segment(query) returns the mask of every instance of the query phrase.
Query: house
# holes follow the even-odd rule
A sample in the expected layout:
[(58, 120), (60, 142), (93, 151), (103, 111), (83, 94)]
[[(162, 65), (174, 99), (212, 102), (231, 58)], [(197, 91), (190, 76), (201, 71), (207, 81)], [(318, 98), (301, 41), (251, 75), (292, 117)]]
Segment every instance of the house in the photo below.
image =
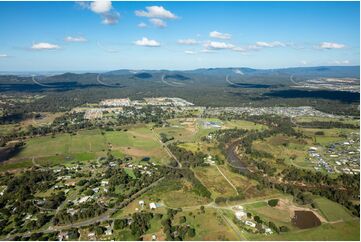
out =
[(75, 181), (67, 181), (65, 184), (65, 186), (70, 187), (75, 187), (76, 183)]
[(95, 232), (89, 232), (88, 234), (88, 238), (94, 238), (95, 236)]
[(61, 241), (65, 239), (67, 240), (69, 238), (68, 233), (68, 232), (59, 232), (58, 236), (57, 236), (60, 242)]
[(271, 234), (274, 232), (269, 228), (265, 228), (265, 233), (267, 234)]
[(243, 220), (241, 219), (247, 216), (247, 213), (242, 210), (238, 211), (237, 212), (236, 210), (235, 215), (238, 220)]
[(152, 234), (152, 241), (156, 241), (157, 240), (157, 236), (154, 234)]
[(245, 221), (245, 224), (251, 227), (255, 228), (256, 226), (256, 224), (250, 221)]
[(85, 196), (81, 198), (80, 198), (78, 202), (79, 204), (87, 202), (90, 198), (90, 196)]
[(108, 229), (105, 231), (105, 235), (109, 236), (113, 234), (113, 232), (110, 226), (106, 228)]
[(67, 208), (67, 213), (71, 214), (72, 216), (79, 210), (75, 210), (74, 208), (69, 208), (68, 210)]
[(102, 180), (101, 182), (101, 186), (105, 186), (109, 184), (109, 181), (105, 180)]
[(157, 208), (156, 204), (152, 202), (152, 203), (149, 204), (150, 209), (156, 209)]

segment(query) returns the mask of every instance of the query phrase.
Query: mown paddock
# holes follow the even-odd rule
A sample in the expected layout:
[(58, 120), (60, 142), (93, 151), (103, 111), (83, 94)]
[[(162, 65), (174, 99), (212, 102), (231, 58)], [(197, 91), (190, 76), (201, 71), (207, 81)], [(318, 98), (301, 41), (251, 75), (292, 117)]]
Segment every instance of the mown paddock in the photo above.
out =
[(150, 157), (152, 162), (161, 163), (169, 162), (169, 158), (156, 138), (148, 127), (136, 127), (130, 128), (127, 132), (121, 131), (112, 131), (102, 134), (100, 130), (86, 130), (78, 131), (76, 135), (64, 134), (56, 134), (54, 138), (50, 136), (34, 137), (27, 140), (25, 145), (21, 151), (15, 156), (0, 165), (0, 170), (3, 171), (7, 170), (27, 168), (33, 166), (32, 162), (33, 156), (36, 164), (47, 166), (62, 164), (71, 160), (76, 160), (83, 161), (95, 159), (100, 156), (105, 156), (108, 148), (108, 143), (111, 143), (113, 150), (119, 158), (124, 156), (124, 154), (133, 155), (139, 158)]
[(261, 191), (256, 188), (257, 184), (258, 184), (257, 181), (251, 180), (237, 173), (231, 171), (229, 167), (226, 165), (219, 165), (218, 167), (222, 172), (231, 182), (234, 186), (242, 192), (245, 197), (245, 199), (249, 199), (258, 197), (262, 197), (273, 193), (273, 191), (268, 189), (264, 189)]
[[(303, 140), (305, 139), (299, 140), (283, 135), (278, 134), (274, 136), (267, 138), (263, 141), (258, 140), (254, 141), (252, 145), (255, 150), (266, 152), (272, 154), (276, 158), (283, 158), (286, 163), (299, 167), (309, 169), (313, 169), (314, 164), (309, 162), (305, 161), (307, 154), (308, 148), (313, 144), (308, 140)], [(291, 159), (291, 157), (295, 157), (295, 159)], [(276, 159), (272, 159), (271, 162), (275, 160)]]
[(360, 121), (358, 119), (346, 118), (339, 118), (323, 117), (305, 116), (300, 116), (293, 119), (297, 122), (311, 122), (315, 121), (328, 122), (340, 122), (344, 123), (358, 125)]
[(15, 158), (22, 158), (43, 157), (61, 155), (70, 155), (80, 153), (93, 153), (102, 152), (106, 150), (106, 146), (104, 137), (101, 134), (99, 130), (87, 130), (83, 131), (79, 131), (76, 135), (64, 134), (58, 134), (53, 138), (50, 136), (34, 137), (26, 141), (26, 144), (24, 148)]
[(238, 236), (236, 234), (226, 222), (219, 214), (215, 208), (206, 208), (204, 213), (200, 212), (200, 208), (196, 208), (191, 211), (184, 211), (177, 214), (173, 220), (175, 224), (179, 224), (179, 219), (182, 215), (186, 217), (186, 223), (189, 224), (196, 229), (196, 234), (193, 238), (186, 236), (185, 240), (192, 240), (197, 241), (201, 240), (206, 241), (229, 240), (238, 240)]
[(278, 234), (267, 235), (255, 234), (256, 235), (246, 234), (250, 240), (263, 240), (286, 241), (341, 241), (360, 241), (360, 229), (359, 231), (360, 224), (359, 220), (353, 220), (351, 221), (344, 222), (329, 224), (331, 223), (325, 223), (318, 227), (310, 229), (299, 230), (295, 230), (284, 233)]
[[(297, 130), (312, 138), (312, 142), (314, 143), (318, 143), (322, 145), (326, 145), (332, 143), (342, 141), (346, 139), (344, 138), (339, 136), (342, 134), (348, 134), (355, 131), (354, 129), (334, 128), (328, 129), (308, 128), (298, 128)], [(316, 134), (316, 133), (321, 131), (325, 134), (321, 135)]]
[(149, 127), (145, 126), (141, 126), (139, 127), (130, 128), (126, 131), (110, 131), (105, 133), (106, 141), (111, 144), (113, 153), (118, 153), (118, 155), (124, 154), (134, 156), (138, 158), (150, 157), (155, 159), (151, 159), (152, 162), (160, 163), (164, 164), (168, 162), (170, 158), (168, 156), (164, 150), (162, 145), (150, 129)]
[(215, 198), (221, 196), (233, 196), (237, 195), (237, 193), (227, 181), (219, 172), (215, 166), (208, 166), (206, 167), (198, 167), (193, 169), (194, 172), (197, 178), (201, 181), (203, 185), (207, 187), (210, 192), (212, 193), (212, 197)]
[(161, 181), (157, 186), (152, 188), (144, 194), (145, 198), (155, 201), (159, 200), (163, 202), (167, 206), (172, 208), (187, 207), (202, 205), (208, 204), (211, 200), (205, 197), (200, 196), (193, 191), (193, 187), (191, 183), (184, 179), (169, 179)]
[(245, 210), (252, 213), (253, 216), (256, 215), (260, 216), (260, 218), (269, 221), (273, 222), (279, 226), (283, 225), (289, 227), (289, 228), (292, 226), (291, 221), (291, 217), (289, 211), (275, 207), (271, 207), (268, 205), (266, 200), (264, 201), (259, 201), (254, 203), (246, 204), (244, 206)]
[(320, 197), (316, 197), (314, 200), (316, 206), (321, 213), (327, 220), (331, 222), (343, 220), (341, 221), (347, 221), (355, 219), (356, 218), (352, 216), (349, 211), (348, 211), (341, 205), (326, 198)]

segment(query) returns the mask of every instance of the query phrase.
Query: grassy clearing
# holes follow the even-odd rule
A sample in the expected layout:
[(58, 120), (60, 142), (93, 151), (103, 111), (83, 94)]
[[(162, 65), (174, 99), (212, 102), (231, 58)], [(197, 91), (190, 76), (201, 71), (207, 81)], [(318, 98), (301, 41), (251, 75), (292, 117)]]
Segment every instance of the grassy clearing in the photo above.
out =
[(149, 157), (154, 158), (153, 161), (157, 163), (168, 163), (169, 159), (162, 146), (148, 127), (142, 127), (137, 127), (130, 129), (126, 132), (122, 131), (116, 131), (106, 132), (105, 136), (106, 140), (110, 144), (112, 148), (112, 152), (118, 157), (122, 157), (126, 155), (134, 156), (140, 158)]
[(254, 141), (252, 145), (254, 149), (259, 151), (266, 152), (272, 154), (275, 158), (268, 161), (273, 162), (276, 158), (283, 159), (286, 164), (294, 165), (298, 167), (303, 168), (313, 169), (314, 164), (304, 160), (306, 159), (308, 149), (312, 144), (311, 140), (303, 139), (298, 139), (280, 134), (273, 136), (268, 138), (263, 141), (260, 140)]
[(153, 201), (161, 200), (166, 206), (173, 208), (185, 207), (190, 206), (203, 205), (209, 203), (210, 199), (197, 195), (192, 189), (192, 184), (187, 181), (183, 179), (173, 179), (169, 180), (164, 180), (145, 194), (145, 197)]
[(116, 131), (106, 132), (103, 136), (99, 130), (89, 130), (79, 131), (76, 135), (64, 134), (58, 134), (53, 138), (50, 136), (34, 137), (26, 141), (26, 144), (20, 152), (8, 162), (5, 162), (0, 169), (4, 170), (30, 167), (31, 159), (35, 156), (36, 163), (43, 166), (49, 166), (61, 164), (70, 160), (85, 161), (92, 160), (105, 155), (108, 147), (109, 142), (112, 147), (112, 151), (116, 157), (122, 158), (125, 154), (141, 158), (146, 157), (151, 157), (154, 162), (159, 163), (163, 163), (169, 160), (160, 143), (153, 136), (152, 132), (146, 127), (137, 127), (126, 132), (120, 131)]
[(340, 221), (338, 220), (348, 221), (354, 219), (354, 218), (343, 206), (339, 204), (322, 197), (318, 197), (314, 199), (317, 206), (317, 207), (323, 216), (329, 221)]
[(15, 158), (43, 157), (53, 156), (60, 155), (66, 155), (77, 154), (81, 153), (80, 158), (83, 159), (84, 153), (93, 153), (105, 151), (106, 147), (104, 138), (101, 134), (99, 130), (93, 130), (89, 131), (81, 131), (76, 135), (65, 134), (61, 134), (57, 135), (53, 138), (51, 136), (37, 137), (32, 138), (27, 141), (24, 148)]
[(211, 191), (213, 199), (219, 196), (232, 196), (237, 195), (235, 191), (222, 175), (219, 172), (215, 166), (211, 166), (207, 167), (198, 167), (194, 169), (193, 169), (198, 179)]
[(231, 128), (235, 128), (251, 130), (263, 130), (267, 128), (267, 126), (244, 120), (233, 120), (229, 121), (225, 121), (224, 124), (224, 128), (231, 129)]
[(310, 122), (314, 121), (329, 122), (331, 121), (336, 122), (340, 122), (344, 123), (358, 125), (360, 121), (357, 119), (350, 119), (338, 118), (320, 117), (313, 117), (299, 116), (301, 117), (296, 117), (295, 120), (297, 122)]
[(287, 240), (298, 241), (313, 241), (317, 240), (332, 241), (360, 241), (360, 229), (359, 231), (360, 224), (358, 220), (352, 220), (354, 221), (343, 222), (332, 224), (323, 224), (318, 227), (310, 229), (300, 230), (291, 231), (286, 233), (269, 235), (249, 235), (250, 240), (272, 240), (283, 241)]
[(113, 236), (116, 240), (121, 241), (135, 241), (139, 239), (140, 238), (138, 238), (131, 233), (130, 229), (122, 229), (124, 230), (116, 231)]
[(173, 220), (175, 224), (179, 224), (179, 216), (186, 216), (186, 222), (196, 229), (196, 236), (192, 238), (186, 236), (185, 240), (202, 240), (206, 241), (225, 240), (237, 240), (238, 238), (234, 231), (229, 227), (222, 217), (218, 214), (216, 209), (210, 208), (205, 209), (205, 213), (201, 213), (199, 209), (197, 209), (191, 212), (182, 212), (177, 214)]
[(129, 168), (124, 168), (124, 170), (128, 175), (134, 179), (137, 177), (135, 175), (133, 169)]
[[(340, 136), (345, 135), (356, 131), (352, 129), (345, 129), (337, 128), (327, 129), (307, 128), (299, 128), (298, 130), (302, 132), (306, 135), (312, 138), (313, 145), (314, 144), (315, 144), (328, 145), (326, 144), (342, 141), (346, 139)], [(321, 131), (325, 134), (323, 135), (318, 135), (315, 133)]]
[(261, 191), (257, 189), (257, 182), (253, 180), (249, 180), (249, 179), (239, 174), (233, 172), (229, 170), (229, 168), (225, 165), (221, 165), (223, 166), (218, 166), (219, 168), (226, 177), (230, 180), (233, 185), (237, 188), (245, 195), (245, 199), (249, 199), (253, 198), (262, 197), (268, 195), (269, 195), (273, 192), (270, 190), (265, 189)]
[(10, 170), (23, 169), (32, 167), (33, 165), (31, 160), (25, 159), (27, 160), (12, 161), (8, 161), (0, 163), (0, 172), (4, 172)]
[(285, 225), (289, 227), (291, 226), (291, 217), (289, 211), (283, 209), (279, 209), (276, 207), (272, 207), (268, 206), (267, 202), (263, 201), (262, 202), (258, 202), (254, 204), (246, 205), (244, 206), (246, 210), (250, 212), (254, 215), (258, 215), (259, 216), (263, 219), (274, 222), (278, 225)]

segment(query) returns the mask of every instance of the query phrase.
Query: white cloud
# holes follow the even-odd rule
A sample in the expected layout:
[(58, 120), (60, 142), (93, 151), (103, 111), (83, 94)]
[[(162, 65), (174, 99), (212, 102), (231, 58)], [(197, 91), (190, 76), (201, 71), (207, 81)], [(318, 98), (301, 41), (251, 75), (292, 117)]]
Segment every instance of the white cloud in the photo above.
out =
[(139, 46), (154, 47), (159, 47), (160, 45), (160, 43), (155, 40), (152, 40), (145, 37), (144, 37), (140, 40), (138, 40), (134, 42), (134, 44)]
[(209, 33), (209, 36), (213, 38), (224, 39), (230, 39), (231, 37), (231, 35), (227, 33), (221, 33), (217, 31), (213, 31)]
[(118, 23), (119, 22), (120, 14), (118, 12), (114, 11), (110, 12), (104, 13), (102, 15), (103, 20), (102, 18), (102, 23), (108, 25), (113, 25)]
[(85, 9), (91, 10), (93, 12), (100, 15), (102, 18), (102, 23), (108, 25), (113, 25), (119, 22), (120, 15), (112, 6), (112, 5), (111, 1), (107, 0), (97, 0), (90, 3), (86, 2), (77, 2), (78, 5)]
[(153, 24), (153, 25), (157, 27), (162, 28), (166, 27), (167, 25), (162, 19), (156, 18), (152, 18), (148, 20)]
[(341, 65), (345, 65), (350, 64), (350, 61), (348, 60), (340, 60), (342, 61), (337, 60), (335, 61), (333, 61), (332, 64)]
[(147, 26), (148, 25), (143, 22), (142, 22), (138, 24), (138, 27), (141, 28), (146, 28)]
[(112, 5), (111, 1), (105, 0), (95, 0), (97, 1), (93, 1), (90, 5), (90, 9), (94, 12), (98, 14), (106, 13), (108, 12), (112, 9)]
[(177, 41), (179, 43), (177, 44), (188, 45), (195, 45), (199, 43), (197, 40), (193, 39), (181, 39)]
[(269, 42), (265, 42), (259, 41), (257, 43), (256, 41), (256, 46), (259, 47), (271, 47), (269, 48), (278, 47), (283, 47), (287, 46), (283, 43), (278, 41)]
[(204, 53), (213, 53), (216, 51), (209, 49), (203, 49), (199, 52)]
[(147, 8), (146, 6), (146, 11), (142, 10), (137, 10), (135, 11), (135, 15), (141, 17), (155, 18), (172, 19), (176, 19), (177, 17), (177, 16), (168, 10), (167, 10), (162, 6), (148, 6)]
[(204, 46), (207, 49), (231, 49), (235, 48), (235, 46), (231, 44), (223, 42), (209, 41), (205, 43)]
[(64, 41), (69, 42), (86, 42), (87, 40), (87, 39), (81, 36), (69, 36), (65, 37)]
[(247, 52), (247, 49), (246, 48), (238, 47), (234, 47), (233, 50), (237, 52)]
[(53, 50), (58, 49), (61, 47), (59, 46), (58, 45), (44, 42), (40, 42), (38, 43), (34, 43), (31, 48), (31, 49), (36, 50)]
[(195, 51), (187, 50), (183, 52), (186, 54), (193, 55), (197, 53)]
[(0, 58), (4, 58), (9, 57), (7, 54), (0, 54)]
[(318, 47), (322, 49), (339, 49), (347, 47), (343, 44), (328, 42), (323, 42), (321, 43), (320, 43)]

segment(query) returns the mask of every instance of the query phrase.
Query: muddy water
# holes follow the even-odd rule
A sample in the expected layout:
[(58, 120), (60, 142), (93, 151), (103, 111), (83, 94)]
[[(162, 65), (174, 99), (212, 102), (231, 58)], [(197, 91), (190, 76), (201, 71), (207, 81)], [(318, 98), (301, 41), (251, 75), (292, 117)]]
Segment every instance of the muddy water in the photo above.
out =
[(306, 211), (298, 210), (300, 211), (295, 211), (295, 214), (293, 218), (292, 219), (292, 223), (297, 227), (301, 229), (304, 229), (316, 227), (322, 224), (319, 218), (311, 211)]

